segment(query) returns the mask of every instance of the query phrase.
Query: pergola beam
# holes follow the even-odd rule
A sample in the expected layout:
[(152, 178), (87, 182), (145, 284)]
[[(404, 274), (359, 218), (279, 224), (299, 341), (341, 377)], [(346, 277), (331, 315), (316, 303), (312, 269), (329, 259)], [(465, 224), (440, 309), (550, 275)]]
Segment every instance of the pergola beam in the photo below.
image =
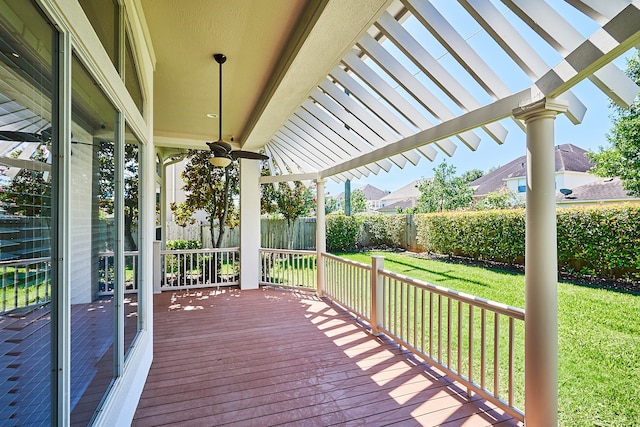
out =
[(345, 162), (320, 172), (320, 177), (328, 177), (360, 166), (364, 164), (376, 161), (395, 155), (404, 151), (411, 150), (455, 135), (463, 131), (472, 129), (512, 116), (512, 110), (521, 105), (532, 102), (531, 89), (526, 89), (481, 108), (469, 112), (403, 139), (397, 142)]
[(259, 183), (262, 184), (275, 183), (279, 183), (291, 181), (302, 181), (315, 180), (319, 179), (319, 175), (316, 171), (312, 173), (302, 173), (285, 175), (267, 176), (263, 176), (259, 178)]

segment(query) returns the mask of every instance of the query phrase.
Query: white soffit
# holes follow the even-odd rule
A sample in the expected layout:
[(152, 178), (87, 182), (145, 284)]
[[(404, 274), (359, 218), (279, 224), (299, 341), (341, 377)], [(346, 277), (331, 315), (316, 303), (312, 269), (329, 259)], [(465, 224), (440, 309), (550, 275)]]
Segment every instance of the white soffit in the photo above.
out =
[(361, 37), (291, 115), (265, 145), (266, 152), (274, 157), (273, 174), (310, 174), (342, 180), (416, 163), (423, 157), (433, 161), (440, 151), (449, 156), (454, 154), (459, 142), (474, 151), (485, 137), (502, 144), (508, 132), (499, 120), (512, 117), (512, 110), (546, 97), (562, 97), (569, 105), (568, 117), (575, 125), (583, 119), (586, 107), (570, 89), (586, 78), (620, 106), (628, 106), (640, 92), (640, 88), (612, 62), (640, 42), (640, 1), (608, 0), (529, 1), (525, 0), (460, 0), (456, 3), (446, 0), (396, 0)]

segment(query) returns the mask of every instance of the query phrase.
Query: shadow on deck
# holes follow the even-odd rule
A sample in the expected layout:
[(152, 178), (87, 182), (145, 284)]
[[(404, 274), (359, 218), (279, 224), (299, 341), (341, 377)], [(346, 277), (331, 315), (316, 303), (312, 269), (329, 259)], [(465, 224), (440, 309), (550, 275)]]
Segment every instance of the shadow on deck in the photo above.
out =
[(464, 389), (428, 365), (384, 338), (374, 337), (350, 315), (311, 294), (269, 289), (242, 291), (235, 289), (207, 290), (168, 292), (154, 296), (154, 361), (134, 418), (133, 426), (177, 425), (292, 425), (301, 426), (356, 425), (374, 426), (391, 425), (456, 426), (519, 425), (516, 421), (476, 396), (468, 399)]

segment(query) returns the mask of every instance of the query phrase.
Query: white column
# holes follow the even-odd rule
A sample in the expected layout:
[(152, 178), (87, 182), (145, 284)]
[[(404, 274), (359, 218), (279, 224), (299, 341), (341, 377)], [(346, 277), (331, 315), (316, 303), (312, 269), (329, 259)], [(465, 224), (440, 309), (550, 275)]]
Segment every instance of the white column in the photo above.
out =
[(514, 110), (514, 116), (525, 121), (527, 133), (527, 180), (526, 203), (525, 296), (525, 422), (528, 427), (548, 427), (557, 425), (558, 397), (558, 340), (557, 289), (557, 242), (555, 188), (555, 156), (554, 121), (557, 114), (566, 111), (567, 105), (554, 100), (544, 100)]
[(249, 159), (240, 159), (240, 281), (241, 289), (256, 289), (259, 287), (260, 269), (259, 251), (261, 242), (260, 223), (260, 187), (259, 183), (260, 171), (260, 165), (258, 161)]
[(317, 292), (318, 296), (323, 296), (323, 291), (325, 278), (324, 271), (324, 263), (321, 255), (326, 251), (326, 232), (325, 209), (325, 189), (324, 185), (326, 181), (323, 179), (318, 179), (316, 182), (316, 239), (317, 261)]
[(161, 240), (161, 249), (166, 249), (167, 223), (167, 167), (164, 163), (164, 159), (161, 159), (162, 163), (161, 166), (160, 189), (160, 218)]

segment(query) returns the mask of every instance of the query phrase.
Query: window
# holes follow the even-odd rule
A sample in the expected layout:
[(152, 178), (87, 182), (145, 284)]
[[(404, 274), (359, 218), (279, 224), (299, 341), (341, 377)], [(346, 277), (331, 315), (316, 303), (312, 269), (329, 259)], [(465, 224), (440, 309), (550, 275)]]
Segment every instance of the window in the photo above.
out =
[(125, 74), (125, 84), (127, 89), (134, 101), (134, 102), (141, 114), (143, 113), (143, 96), (138, 71), (136, 64), (132, 44), (127, 31), (126, 33), (126, 43)]
[(52, 196), (55, 190), (52, 172), (58, 167), (52, 153), (58, 144), (54, 117), (55, 91), (52, 82), (56, 81), (53, 60), (54, 44), (58, 34), (32, 2), (0, 1), (0, 40), (2, 44), (0, 55), (0, 303), (2, 342), (0, 354), (2, 360), (0, 398), (2, 402), (2, 423), (14, 425), (52, 425), (50, 389), (53, 381), (51, 374), (53, 324), (50, 319), (56, 314), (51, 300), (57, 284), (51, 259), (54, 230), (51, 217), (57, 203)]
[(72, 116), (70, 222), (74, 226), (70, 229), (71, 283), (71, 424), (87, 425), (100, 404), (102, 398), (109, 389), (114, 377), (114, 366), (119, 350), (115, 345), (118, 331), (115, 326), (115, 305), (114, 292), (118, 275), (117, 218), (115, 207), (116, 187), (116, 177), (117, 111), (74, 54), (72, 65)]
[(124, 329), (124, 349), (125, 355), (131, 347), (135, 337), (140, 329), (138, 306), (140, 286), (140, 265), (139, 261), (140, 231), (139, 215), (140, 211), (139, 189), (140, 179), (140, 164), (139, 160), (140, 150), (140, 142), (129, 127), (125, 125), (124, 176), (124, 260), (125, 265), (124, 300), (123, 321)]
[(525, 193), (526, 191), (526, 180), (525, 178), (521, 178), (519, 179), (518, 180), (518, 193)]
[(118, 35), (119, 31), (118, 8), (116, 0), (79, 0), (79, 2), (104, 48), (111, 60), (115, 68), (119, 70), (118, 63)]

